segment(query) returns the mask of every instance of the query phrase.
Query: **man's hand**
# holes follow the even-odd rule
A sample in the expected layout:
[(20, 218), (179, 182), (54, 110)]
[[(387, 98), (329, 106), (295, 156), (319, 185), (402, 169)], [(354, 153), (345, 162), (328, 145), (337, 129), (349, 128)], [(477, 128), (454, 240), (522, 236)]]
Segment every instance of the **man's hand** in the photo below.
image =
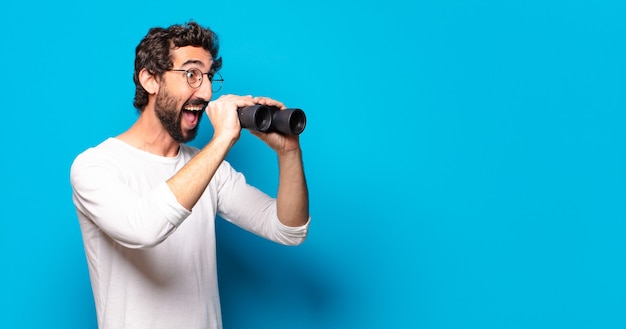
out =
[[(265, 143), (279, 154), (292, 151), (299, 150), (300, 147), (298, 135), (285, 135), (275, 132), (270, 132), (266, 133), (254, 131), (249, 131), (254, 135), (264, 141)], [(286, 108), (284, 104), (276, 100), (266, 97), (255, 97), (252, 99), (256, 105), (257, 104), (268, 106), (274, 106), (282, 110)]]
[(206, 109), (206, 113), (210, 120), (214, 130), (214, 138), (220, 138), (222, 137), (236, 141), (240, 138), (241, 127), (237, 110), (238, 108), (256, 104), (253, 100), (252, 96), (241, 96), (229, 94), (220, 96), (218, 99), (210, 102)]

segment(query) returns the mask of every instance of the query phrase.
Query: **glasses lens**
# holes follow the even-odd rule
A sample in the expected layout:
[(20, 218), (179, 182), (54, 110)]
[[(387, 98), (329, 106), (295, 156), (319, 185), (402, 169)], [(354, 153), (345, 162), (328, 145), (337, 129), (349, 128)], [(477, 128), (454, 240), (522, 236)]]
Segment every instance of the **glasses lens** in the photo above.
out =
[(188, 84), (193, 88), (197, 88), (201, 85), (202, 81), (202, 74), (200, 70), (196, 69), (191, 69), (186, 71), (186, 76)]
[(215, 72), (212, 77), (211, 79), (212, 85), (212, 92), (216, 93), (217, 92), (221, 90), (223, 83), (224, 80), (223, 79), (220, 73)]

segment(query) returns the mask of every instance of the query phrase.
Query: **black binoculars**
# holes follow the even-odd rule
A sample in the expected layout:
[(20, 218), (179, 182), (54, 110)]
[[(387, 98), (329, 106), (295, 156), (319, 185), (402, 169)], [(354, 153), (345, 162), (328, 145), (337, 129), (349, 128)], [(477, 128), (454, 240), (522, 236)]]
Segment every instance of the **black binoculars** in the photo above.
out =
[(306, 123), (306, 117), (304, 113), (301, 109), (293, 108), (289, 108), (282, 110), (278, 107), (261, 105), (255, 105), (239, 108), (238, 111), (239, 119), (242, 127), (253, 131), (266, 132), (275, 131), (283, 134), (294, 135), (298, 135), (304, 130)]

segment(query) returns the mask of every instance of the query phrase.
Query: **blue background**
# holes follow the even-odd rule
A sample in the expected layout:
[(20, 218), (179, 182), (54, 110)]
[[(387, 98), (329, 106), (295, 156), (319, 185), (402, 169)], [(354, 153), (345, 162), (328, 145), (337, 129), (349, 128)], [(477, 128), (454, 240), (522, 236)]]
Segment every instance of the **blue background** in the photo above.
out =
[[(125, 130), (135, 119), (132, 79), (134, 48), (149, 28), (195, 20), (220, 34), (225, 92), (271, 96), (306, 111), (309, 123), (301, 138), (310, 193), (313, 222), (306, 244), (295, 248), (276, 245), (219, 221), (220, 284), (225, 328), (626, 328), (626, 22), (625, 1), (454, 0), (384, 1), (245, 1), (8, 2), (1, 6), (0, 25), (3, 58), (0, 62), (0, 140), (2, 144), (0, 227), (0, 328), (96, 328), (95, 313), (79, 228), (71, 198), (68, 169), (74, 157), (83, 150)], [(256, 185), (274, 195), (277, 176), (275, 154), (246, 131), (227, 158)], [(206, 117), (195, 144), (202, 145), (212, 134)]]

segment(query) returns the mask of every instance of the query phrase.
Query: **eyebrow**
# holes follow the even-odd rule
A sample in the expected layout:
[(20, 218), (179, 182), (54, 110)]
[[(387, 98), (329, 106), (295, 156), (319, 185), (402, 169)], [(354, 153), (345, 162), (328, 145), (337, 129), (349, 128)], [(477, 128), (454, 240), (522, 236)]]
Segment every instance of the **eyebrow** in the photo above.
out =
[[(202, 61), (195, 59), (191, 59), (182, 63), (181, 67), (189, 66), (190, 65), (194, 65), (203, 66), (204, 63)], [(211, 70), (213, 66), (213, 62), (210, 63), (209, 67)]]

